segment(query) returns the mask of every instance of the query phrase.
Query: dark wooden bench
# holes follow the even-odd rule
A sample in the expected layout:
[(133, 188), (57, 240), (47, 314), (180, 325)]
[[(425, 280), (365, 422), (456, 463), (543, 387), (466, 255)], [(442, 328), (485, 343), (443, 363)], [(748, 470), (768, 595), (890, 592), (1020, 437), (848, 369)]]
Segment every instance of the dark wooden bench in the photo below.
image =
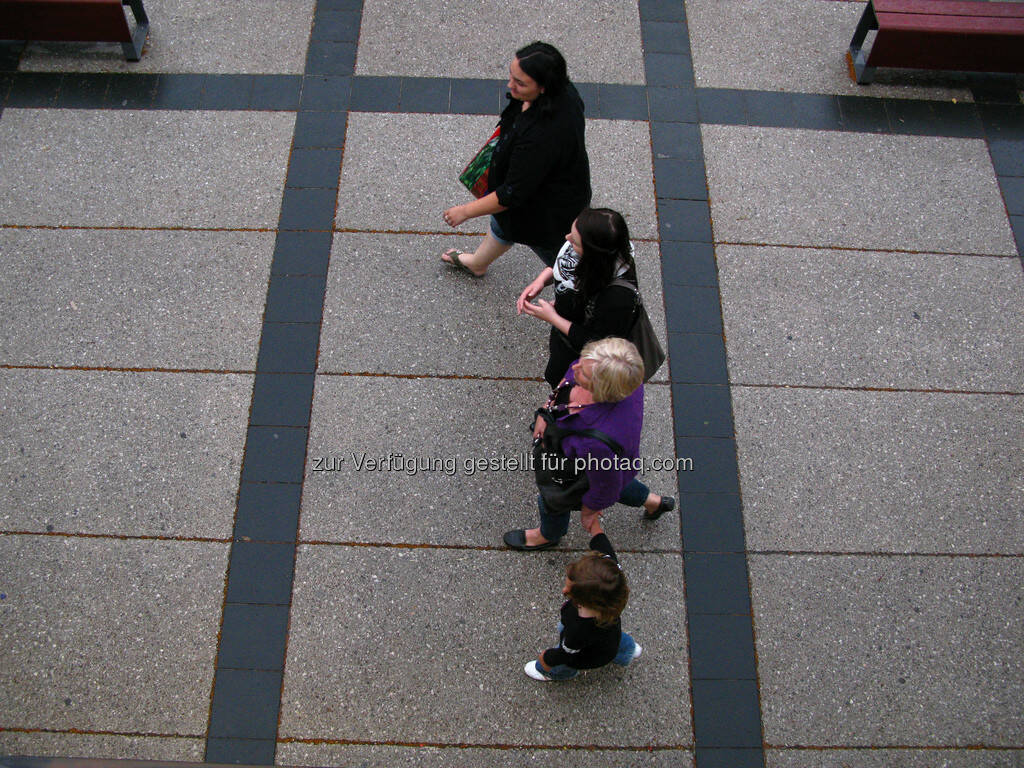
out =
[[(851, 41), (847, 55), (851, 77), (861, 84), (871, 83), (876, 67), (890, 67), (1009, 73), (1024, 72), (1024, 2), (989, 2), (981, 0), (869, 0)], [(870, 30), (878, 30), (867, 57), (861, 49)]]
[[(0, 39), (8, 40), (107, 42), (121, 42), (126, 60), (139, 61), (148, 32), (149, 22), (141, 0), (0, 0)], [(130, 30), (124, 6), (130, 6), (136, 22), (134, 33)]]

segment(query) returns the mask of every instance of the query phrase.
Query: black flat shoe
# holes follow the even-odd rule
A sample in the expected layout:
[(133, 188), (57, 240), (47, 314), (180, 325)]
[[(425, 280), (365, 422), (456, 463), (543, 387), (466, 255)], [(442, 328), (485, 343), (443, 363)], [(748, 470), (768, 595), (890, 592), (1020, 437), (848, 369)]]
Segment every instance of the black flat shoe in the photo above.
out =
[(676, 504), (674, 497), (668, 496), (662, 496), (659, 505), (653, 512), (645, 511), (643, 518), (645, 520), (656, 520), (663, 514), (674, 509)]
[(526, 545), (526, 539), (525, 530), (521, 529), (505, 532), (503, 538), (503, 542), (510, 548), (521, 551), (536, 551), (548, 549), (556, 547), (559, 541), (550, 541), (537, 545)]

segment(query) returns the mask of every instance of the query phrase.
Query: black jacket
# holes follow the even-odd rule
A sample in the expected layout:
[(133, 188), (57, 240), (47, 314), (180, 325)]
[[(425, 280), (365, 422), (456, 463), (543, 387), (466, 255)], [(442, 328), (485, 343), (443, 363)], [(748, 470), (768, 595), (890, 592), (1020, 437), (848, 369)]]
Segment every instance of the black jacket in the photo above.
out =
[(496, 191), (499, 203), (509, 209), (495, 215), (499, 225), (509, 240), (527, 245), (559, 246), (577, 215), (590, 202), (591, 192), (589, 161), (585, 146), (584, 105), (576, 89), (570, 83), (565, 94), (545, 112), (536, 103), (522, 113), (522, 102), (512, 98), (500, 117), (501, 135), (492, 157), (488, 178), (490, 191)]

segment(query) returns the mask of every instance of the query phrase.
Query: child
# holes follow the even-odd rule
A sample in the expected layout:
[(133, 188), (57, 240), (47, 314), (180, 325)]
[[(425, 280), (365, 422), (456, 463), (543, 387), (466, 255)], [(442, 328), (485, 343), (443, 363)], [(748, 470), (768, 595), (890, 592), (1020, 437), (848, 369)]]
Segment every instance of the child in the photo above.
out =
[(566, 680), (575, 677), (581, 669), (590, 669), (606, 666), (610, 661), (625, 667), (641, 655), (642, 649), (630, 635), (621, 630), (620, 615), (628, 600), (629, 589), (611, 543), (603, 532), (598, 532), (590, 541), (590, 551), (568, 566), (562, 593), (569, 598), (562, 606), (559, 627), (559, 645), (542, 652), (538, 660), (525, 664), (524, 671), (531, 678), (542, 681)]

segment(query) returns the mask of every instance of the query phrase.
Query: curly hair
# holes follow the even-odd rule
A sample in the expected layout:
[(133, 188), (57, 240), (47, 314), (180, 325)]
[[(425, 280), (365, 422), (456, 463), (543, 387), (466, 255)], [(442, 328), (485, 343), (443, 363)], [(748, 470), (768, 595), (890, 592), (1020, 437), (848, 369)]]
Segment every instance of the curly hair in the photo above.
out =
[(567, 566), (566, 575), (570, 583), (568, 596), (576, 605), (590, 609), (597, 613), (595, 623), (600, 626), (608, 626), (616, 621), (626, 606), (630, 594), (626, 578), (615, 559), (596, 551), (590, 551)]

